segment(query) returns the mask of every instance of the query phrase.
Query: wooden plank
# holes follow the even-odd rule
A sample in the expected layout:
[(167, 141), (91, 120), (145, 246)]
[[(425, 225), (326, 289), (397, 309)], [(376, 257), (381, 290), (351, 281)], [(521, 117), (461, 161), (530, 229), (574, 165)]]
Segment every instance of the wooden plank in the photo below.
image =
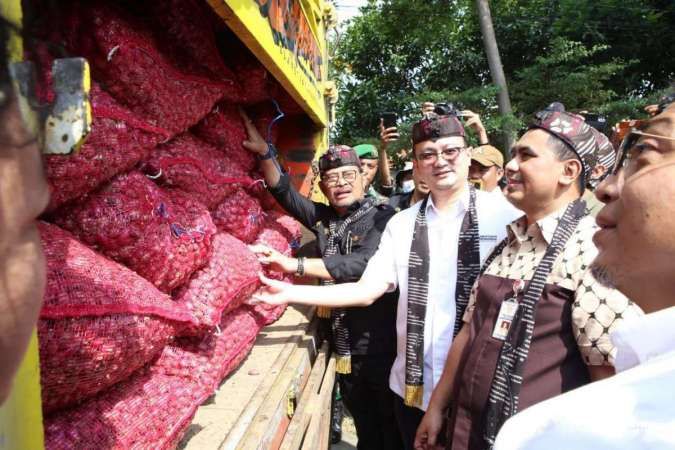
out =
[(326, 371), (317, 400), (317, 405), (318, 409), (313, 414), (302, 446), (302, 450), (319, 450), (322, 421), (322, 415), (325, 411), (330, 415), (330, 408), (332, 397), (333, 387), (335, 380), (335, 367), (336, 363), (334, 355), (330, 360), (328, 365)]
[(287, 393), (294, 384), (303, 386), (309, 375), (312, 360), (315, 354), (314, 337), (306, 337), (298, 344), (298, 348), (294, 351), (268, 393), (246, 431), (243, 440), (236, 445), (237, 449), (245, 450), (263, 448), (274, 448), (272, 445), (279, 433), (280, 427), (285, 433), (285, 428), (290, 422), (287, 416)]
[[(264, 401), (287, 364), (289, 359), (298, 346), (302, 341), (304, 336), (311, 336), (315, 333), (316, 325), (314, 321), (305, 332), (304, 330), (290, 336), (287, 343), (283, 346), (278, 355), (273, 362), (264, 380), (258, 387), (254, 395), (252, 396), (223, 441), (219, 446), (220, 449), (235, 449), (242, 440)], [(312, 308), (306, 313), (310, 318), (315, 314)]]
[(303, 391), (295, 412), (279, 450), (295, 450), (300, 448), (306, 430), (311, 418), (311, 405), (317, 400), (320, 385), (325, 373), (328, 344), (324, 343), (318, 355), (311, 372), (307, 383)]
[(328, 409), (322, 411), (322, 415), (320, 429), (320, 449), (329, 449), (330, 444), (331, 426), (331, 412), (332, 410), (331, 403), (328, 404)]

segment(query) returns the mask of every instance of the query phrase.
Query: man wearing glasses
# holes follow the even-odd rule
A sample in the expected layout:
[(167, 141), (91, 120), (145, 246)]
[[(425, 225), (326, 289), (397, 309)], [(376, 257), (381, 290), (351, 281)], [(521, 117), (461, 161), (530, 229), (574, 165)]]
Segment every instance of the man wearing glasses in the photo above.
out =
[(591, 239), (597, 227), (580, 198), (597, 160), (598, 143), (592, 128), (579, 116), (549, 109), (538, 113), (530, 128), (511, 149), (512, 159), (506, 166), (506, 198), (524, 212), (524, 216), (510, 224), (508, 238), (499, 244), (489, 259), (473, 289), (462, 328), (449, 355), (445, 372), (433, 395), (416, 441), (420, 448), (433, 447), (444, 411), (450, 406), (451, 414), (448, 436), (452, 449), (490, 449), (503, 423), (514, 414), (537, 403), (593, 381), (612, 375), (615, 351), (608, 334), (623, 320), (639, 316), (639, 308), (617, 291), (603, 286), (594, 279), (589, 267), (598, 252)]
[(605, 205), (596, 218), (600, 229), (593, 238), (600, 251), (591, 267), (599, 282), (617, 288), (636, 302), (647, 314), (631, 322), (627, 321), (612, 333), (611, 337), (618, 350), (614, 365), (618, 374), (600, 383), (595, 383), (539, 404), (508, 420), (497, 438), (495, 449), (508, 450), (592, 448), (597, 449), (675, 449), (673, 426), (675, 419), (675, 327), (675, 234), (675, 211), (672, 200), (675, 196), (675, 105), (654, 117), (642, 129), (631, 132), (624, 141), (619, 152), (619, 158), (611, 175), (597, 187), (596, 195)]
[(294, 302), (335, 307), (376, 305), (384, 293), (399, 290), (396, 330), (397, 354), (391, 372), (389, 384), (395, 395), (393, 406), (406, 449), (412, 449), (415, 433), (429, 402), (430, 395), (439, 379), (469, 298), (470, 289), (480, 267), (494, 245), (505, 236), (505, 226), (517, 216), (512, 209), (488, 193), (474, 189), (467, 181), (471, 152), (466, 143), (463, 127), (455, 115), (441, 116), (431, 113), (413, 126), (413, 163), (419, 176), (430, 188), (430, 196), (395, 215), (388, 223), (376, 254), (371, 259), (359, 282), (326, 287), (296, 286), (265, 279), (268, 289), (257, 298), (268, 303)]
[[(352, 148), (345, 146), (332, 146), (319, 160), (320, 186), (329, 204), (313, 202), (299, 194), (291, 185), (289, 175), (281, 171), (272, 150), (244, 114), (249, 139), (242, 144), (257, 155), (269, 190), (283, 208), (316, 235), (320, 258), (289, 257), (265, 246), (252, 247), (261, 262), (275, 271), (320, 279), (321, 284), (346, 283), (360, 279), (368, 261), (375, 252), (387, 223), (394, 213), (393, 209), (364, 194), (364, 184), (359, 157)], [(396, 297), (394, 293), (383, 294), (383, 300), (367, 308), (348, 308), (322, 309), (320, 315), (332, 318), (333, 350), (337, 357), (336, 369), (343, 401), (353, 416), (357, 432), (359, 449), (399, 449), (400, 445), (395, 419), (390, 407), (394, 396), (388, 388), (389, 373), (395, 354), (395, 327)]]

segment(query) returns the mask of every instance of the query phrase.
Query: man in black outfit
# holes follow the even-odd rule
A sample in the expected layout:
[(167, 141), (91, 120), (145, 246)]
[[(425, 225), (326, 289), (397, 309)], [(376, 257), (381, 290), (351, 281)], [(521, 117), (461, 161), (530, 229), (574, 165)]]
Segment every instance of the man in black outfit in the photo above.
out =
[[(249, 139), (243, 143), (244, 147), (257, 155), (268, 189), (283, 208), (316, 235), (320, 258), (291, 258), (265, 246), (252, 246), (261, 263), (276, 271), (317, 278), (324, 284), (351, 282), (360, 278), (371, 256), (375, 253), (386, 224), (394, 212), (389, 206), (379, 204), (372, 198), (365, 196), (359, 158), (351, 147), (333, 146), (319, 159), (320, 186), (330, 205), (311, 201), (303, 196), (291, 185), (289, 175), (283, 172), (276, 160), (273, 146), (265, 142), (248, 118), (243, 114)], [(396, 293), (384, 294), (389, 297), (366, 308), (347, 308), (330, 311), (333, 333), (333, 350), (337, 356), (336, 369), (344, 403), (352, 414), (356, 426), (359, 449), (398, 449), (402, 446), (392, 409), (393, 395), (388, 385), (389, 373), (396, 354), (396, 336), (395, 323), (397, 300)]]

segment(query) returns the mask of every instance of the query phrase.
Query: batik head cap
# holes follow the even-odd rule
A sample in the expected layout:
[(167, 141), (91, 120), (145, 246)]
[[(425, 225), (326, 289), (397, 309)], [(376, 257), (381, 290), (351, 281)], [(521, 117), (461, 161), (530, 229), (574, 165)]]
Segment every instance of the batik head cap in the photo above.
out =
[(412, 132), (412, 137), (413, 145), (428, 140), (434, 141), (440, 138), (455, 136), (465, 137), (464, 127), (456, 116), (450, 115), (440, 116), (434, 113), (427, 113), (424, 118), (413, 125)]
[(598, 162), (597, 151), (598, 146), (593, 128), (587, 124), (582, 116), (562, 111), (558, 111), (546, 109), (535, 114), (535, 120), (530, 124), (529, 129), (541, 129), (551, 134), (565, 143), (576, 155), (582, 165), (582, 185), (583, 187), (590, 178), (590, 174)]
[(345, 145), (334, 145), (329, 148), (319, 159), (318, 165), (320, 174), (322, 174), (329, 170), (340, 167), (347, 166), (355, 166), (360, 168), (360, 160), (353, 148)]

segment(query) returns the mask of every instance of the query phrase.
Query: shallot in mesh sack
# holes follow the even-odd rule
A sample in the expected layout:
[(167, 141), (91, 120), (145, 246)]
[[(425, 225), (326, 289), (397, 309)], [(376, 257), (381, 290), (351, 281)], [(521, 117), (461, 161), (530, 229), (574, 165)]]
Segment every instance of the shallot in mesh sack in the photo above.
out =
[(229, 68), (225, 64), (216, 43), (216, 31), (225, 27), (222, 20), (204, 0), (166, 0), (157, 1), (133, 2), (130, 7), (134, 13), (141, 17), (145, 17), (150, 24), (158, 46), (161, 52), (176, 66), (188, 73), (195, 74), (220, 81), (229, 87), (224, 93), (224, 98), (231, 101), (235, 101), (239, 99), (241, 89), (237, 82), (234, 72)]
[(191, 130), (196, 136), (212, 145), (222, 151), (227, 155), (228, 159), (236, 163), (248, 172), (252, 170), (256, 167), (257, 163), (255, 156), (243, 147), (242, 142), (247, 139), (246, 131), (236, 105), (221, 102)]
[(212, 251), (208, 264), (194, 274), (189, 282), (174, 293), (174, 299), (185, 307), (192, 314), (192, 325), (183, 330), (181, 334), (198, 334), (210, 331), (220, 323), (222, 315), (236, 308), (256, 290), (260, 283), (258, 277), (261, 267), (256, 257), (244, 243), (227, 233), (222, 232), (215, 235), (212, 242)]
[(60, 155), (49, 155), (45, 157), (47, 177), (51, 192), (49, 209), (52, 210), (64, 203), (91, 191), (118, 173), (131, 169), (134, 165), (148, 156), (153, 147), (170, 136), (168, 131), (151, 125), (119, 104), (94, 82), (91, 91), (91, 97), (93, 121), (90, 134), (78, 153), (66, 156)]
[(104, 257), (78, 241), (69, 233), (53, 225), (41, 222), (39, 228), (45, 255), (47, 284), (38, 326), (41, 372), (42, 404), (46, 413), (81, 401), (126, 378), (159, 354), (177, 328), (183, 327), (191, 318), (187, 311), (134, 272)]
[(159, 182), (190, 194), (210, 209), (215, 207), (239, 187), (252, 185), (253, 181), (238, 164), (230, 159), (227, 155), (189, 133), (184, 133), (171, 141), (158, 147), (146, 162), (146, 170), (152, 176), (157, 176)]
[[(264, 245), (273, 249), (285, 255), (290, 256), (299, 248), (300, 242), (300, 235), (293, 234), (292, 225), (297, 224), (294, 219), (274, 211), (269, 211), (260, 233), (254, 242), (254, 245)], [(268, 268), (264, 268), (264, 274), (270, 278), (288, 281), (290, 278), (281, 273), (269, 270)], [(298, 229), (299, 232), (299, 225), (297, 225)]]
[(234, 71), (242, 89), (240, 99), (241, 104), (249, 105), (266, 101), (270, 99), (270, 90), (272, 77), (264, 66), (242, 45), (238, 43), (231, 46), (231, 50), (227, 51), (228, 57), (228, 64)]
[(275, 249), (280, 252), (286, 254), (294, 254), (300, 246), (302, 235), (301, 227), (300, 223), (288, 215), (275, 211), (267, 211), (263, 228), (255, 242), (264, 244)]
[(238, 239), (246, 243), (250, 243), (255, 240), (261, 228), (264, 221), (264, 213), (258, 200), (240, 189), (236, 191), (226, 199), (212, 211), (212, 218), (214, 223), (219, 230), (230, 233)]
[(247, 190), (248, 193), (257, 198), (264, 211), (277, 210), (281, 209), (281, 207), (266, 187), (264, 181), (264, 176), (258, 172), (254, 172), (250, 174), (255, 181)]
[[(278, 305), (271, 305), (261, 302), (259, 303), (244, 305), (249, 308), (254, 317), (261, 327), (268, 325), (278, 320), (285, 311), (287, 306), (286, 304)], [(284, 277), (284, 281), (291, 282), (291, 277)]]
[(91, 194), (76, 205), (70, 205), (59, 210), (54, 218), (57, 223), (73, 233), (84, 242), (135, 271), (166, 293), (187, 282), (193, 272), (205, 265), (208, 260), (212, 237), (216, 230), (209, 214), (204, 206), (190, 197), (176, 193), (168, 194), (139, 172), (131, 172), (116, 177), (107, 185)]
[(171, 60), (160, 50), (147, 24), (113, 2), (101, 1), (73, 1), (63, 3), (67, 24), (76, 22), (77, 26), (66, 26), (63, 31), (66, 48), (70, 53), (86, 58), (90, 63), (93, 76), (116, 98), (136, 113), (148, 118), (156, 125), (175, 134), (185, 131), (206, 115), (218, 101), (232, 92), (232, 84), (218, 79), (195, 75), (173, 65)]
[(153, 368), (157, 372), (164, 374), (178, 376), (197, 381), (202, 392), (210, 396), (225, 376), (229, 374), (248, 353), (261, 327), (248, 307), (244, 305), (223, 316), (216, 332), (211, 333), (204, 337), (184, 337), (178, 338), (171, 344), (166, 346)]
[(183, 338), (165, 347), (160, 357), (153, 365), (143, 369), (129, 379), (116, 385), (74, 408), (55, 413), (45, 418), (45, 434), (46, 448), (53, 450), (89, 449), (151, 449), (156, 450), (175, 449), (190, 423), (198, 406), (211, 396), (224, 377), (233, 372), (246, 357), (252, 347), (260, 327), (248, 309), (242, 307), (224, 317), (220, 325), (221, 332), (217, 334), (212, 333), (205, 338)]

